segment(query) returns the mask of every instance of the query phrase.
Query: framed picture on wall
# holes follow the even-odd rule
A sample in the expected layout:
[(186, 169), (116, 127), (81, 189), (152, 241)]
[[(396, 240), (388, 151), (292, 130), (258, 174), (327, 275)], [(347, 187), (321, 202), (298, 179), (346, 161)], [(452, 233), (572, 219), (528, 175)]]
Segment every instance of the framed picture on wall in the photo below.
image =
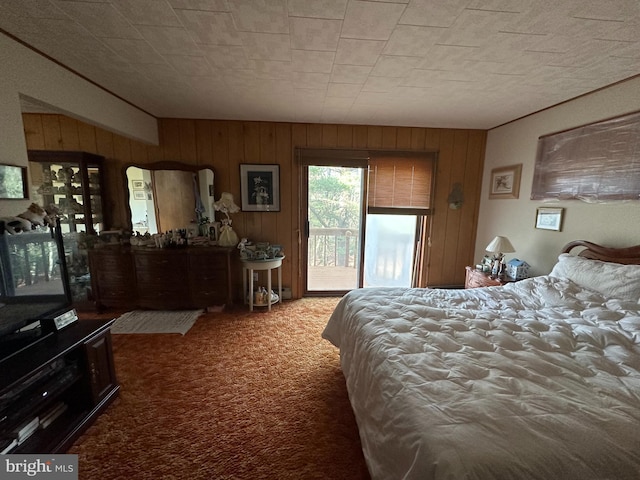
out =
[(146, 194), (145, 194), (144, 190), (134, 190), (133, 193), (133, 198), (136, 200), (146, 200), (147, 198)]
[(132, 188), (136, 190), (140, 189), (144, 189), (144, 181), (142, 180), (132, 180)]
[(563, 208), (539, 207), (537, 211), (535, 228), (556, 231), (560, 231), (562, 226)]
[(28, 198), (27, 185), (27, 168), (18, 166), (1, 164), (0, 167), (0, 199), (24, 199)]
[(242, 203), (241, 207), (243, 211), (272, 212), (280, 211), (279, 169), (279, 165), (245, 164), (240, 164), (241, 195)]
[(489, 196), (490, 199), (515, 199), (519, 198), (520, 180), (522, 167), (522, 163), (517, 165), (495, 168), (491, 171), (491, 182)]

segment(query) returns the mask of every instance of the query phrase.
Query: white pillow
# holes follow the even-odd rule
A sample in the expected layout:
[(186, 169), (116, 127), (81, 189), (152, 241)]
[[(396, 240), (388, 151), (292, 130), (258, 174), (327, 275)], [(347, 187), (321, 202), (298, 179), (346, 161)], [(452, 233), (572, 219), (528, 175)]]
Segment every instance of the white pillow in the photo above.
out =
[(583, 257), (573, 256), (565, 253), (558, 256), (558, 262), (553, 268), (549, 275), (568, 279), (582, 287), (599, 293), (608, 298), (614, 298), (636, 302), (640, 301), (640, 265), (626, 265), (587, 259)]

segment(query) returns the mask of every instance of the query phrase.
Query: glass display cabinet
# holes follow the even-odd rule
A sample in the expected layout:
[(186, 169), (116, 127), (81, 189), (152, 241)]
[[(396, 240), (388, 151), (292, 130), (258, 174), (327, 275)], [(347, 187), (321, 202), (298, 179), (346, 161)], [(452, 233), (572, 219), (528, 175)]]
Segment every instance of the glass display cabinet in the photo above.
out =
[(103, 157), (85, 152), (28, 150), (31, 200), (49, 211), (54, 210), (58, 215), (63, 235), (72, 296), (75, 303), (87, 300), (90, 281), (87, 250), (86, 252), (87, 234), (92, 235), (99, 233), (105, 224), (103, 169)]
[(97, 233), (104, 222), (103, 215), (103, 157), (83, 152), (47, 151), (29, 150), (29, 154), (31, 183), (33, 188), (32, 199), (46, 209), (52, 205), (58, 209), (63, 233), (76, 232)]

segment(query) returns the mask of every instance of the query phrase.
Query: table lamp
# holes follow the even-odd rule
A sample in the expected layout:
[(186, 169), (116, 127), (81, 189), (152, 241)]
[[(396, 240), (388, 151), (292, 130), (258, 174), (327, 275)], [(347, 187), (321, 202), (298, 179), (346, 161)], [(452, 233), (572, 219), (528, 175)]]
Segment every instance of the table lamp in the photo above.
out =
[(231, 213), (237, 213), (241, 208), (234, 203), (233, 195), (229, 192), (222, 192), (220, 199), (213, 204), (215, 210), (223, 212), (226, 216), (221, 222), (222, 224), (218, 241), (218, 245), (223, 246), (235, 246), (238, 244), (239, 240), (238, 236), (232, 228), (232, 221), (229, 215)]
[(515, 252), (515, 249), (507, 237), (503, 236), (496, 236), (488, 245), (485, 250), (490, 253), (493, 253), (492, 274), (493, 275), (501, 276), (504, 272), (504, 253), (508, 253)]

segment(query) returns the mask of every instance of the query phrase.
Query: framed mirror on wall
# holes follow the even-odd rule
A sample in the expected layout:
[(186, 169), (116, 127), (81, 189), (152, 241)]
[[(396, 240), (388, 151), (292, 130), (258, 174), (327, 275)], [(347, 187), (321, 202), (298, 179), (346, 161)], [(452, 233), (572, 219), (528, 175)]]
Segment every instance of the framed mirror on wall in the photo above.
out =
[(163, 233), (171, 230), (187, 228), (192, 222), (210, 223), (214, 221), (214, 171), (211, 166), (203, 165), (198, 166), (185, 164), (178, 162), (157, 162), (148, 164), (131, 164), (124, 167), (125, 191), (127, 195), (127, 203), (129, 226), (133, 233), (146, 234)]

